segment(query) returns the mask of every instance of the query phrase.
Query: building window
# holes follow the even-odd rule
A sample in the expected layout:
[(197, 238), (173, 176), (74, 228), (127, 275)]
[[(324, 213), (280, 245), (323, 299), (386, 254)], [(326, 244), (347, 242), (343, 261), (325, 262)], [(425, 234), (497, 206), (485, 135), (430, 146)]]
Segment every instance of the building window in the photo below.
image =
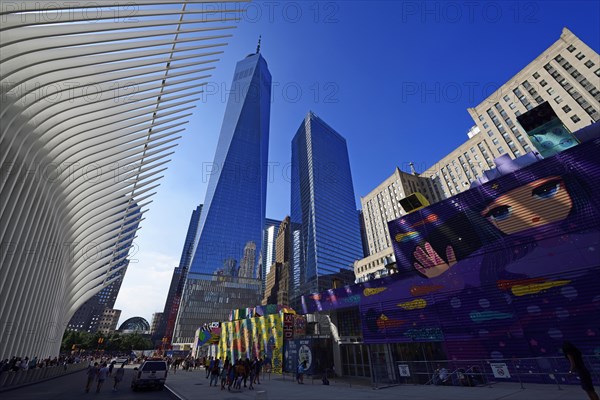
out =
[(540, 85), (543, 87), (547, 85), (547, 82), (545, 80), (541, 80), (543, 81), (540, 81)]
[(521, 115), (521, 112), (517, 110), (516, 112), (515, 110), (515, 114), (517, 117)]
[(574, 52), (576, 49), (576, 47), (572, 45), (570, 45), (567, 49), (570, 53)]
[(563, 101), (561, 97), (559, 96), (558, 96), (554, 98), (555, 102), (558, 104), (559, 104)]
[(493, 138), (492, 143), (495, 145), (497, 145), (499, 142), (497, 138)]
[(571, 115), (571, 120), (575, 123), (579, 122), (580, 120), (580, 119), (577, 115), (573, 115), (572, 117)]
[(538, 79), (540, 77), (539, 72), (538, 74), (537, 72), (533, 74), (534, 79)]
[(549, 88), (548, 90), (547, 88), (547, 91), (549, 95), (553, 95), (554, 94), (554, 90), (553, 88)]
[(488, 136), (491, 137), (493, 136), (493, 132), (490, 130), (488, 131), (487, 132)]
[(489, 124), (487, 122), (483, 124), (483, 128), (485, 129), (489, 128)]
[(590, 107), (585, 108), (585, 110), (589, 115), (593, 117), (597, 112), (592, 106), (588, 106)]
[(498, 147), (497, 149), (500, 154), (504, 154), (505, 152), (503, 148), (504, 147), (499, 146), (501, 147)]
[(589, 68), (593, 67), (595, 64), (590, 60), (588, 60), (584, 65)]
[(569, 113), (571, 110), (571, 108), (567, 105), (562, 108), (562, 109), (565, 113)]
[(480, 115), (479, 118), (480, 121), (483, 121), (484, 120), (484, 116), (482, 115)]
[(505, 95), (503, 98), (504, 101), (508, 102), (510, 99), (508, 95)]
[(581, 59), (585, 58), (585, 55), (581, 52), (579, 52), (576, 56), (576, 58), (579, 60), (583, 60)]
[(561, 55), (557, 55), (555, 58), (556, 61), (560, 63), (560, 62), (564, 60), (564, 59)]
[(515, 150), (514, 153), (515, 156), (518, 157), (522, 154), (520, 152), (519, 150)]
[(511, 109), (515, 109), (516, 107), (516, 105), (515, 104), (511, 102), (509, 105), (510, 110)]
[(600, 76), (600, 68), (598, 68), (595, 72), (596, 75), (599, 76)]

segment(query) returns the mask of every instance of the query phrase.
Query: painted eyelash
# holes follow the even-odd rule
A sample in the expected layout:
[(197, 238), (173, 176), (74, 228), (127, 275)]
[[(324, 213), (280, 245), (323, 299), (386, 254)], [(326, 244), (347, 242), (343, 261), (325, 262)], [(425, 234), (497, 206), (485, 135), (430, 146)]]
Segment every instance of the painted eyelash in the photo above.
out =
[(557, 179), (545, 183), (533, 189), (532, 190), (532, 196), (543, 198), (547, 198), (553, 196), (560, 189), (562, 181)]
[[(501, 220), (509, 215), (511, 210), (511, 206), (507, 205), (503, 205), (503, 206), (494, 207), (485, 214), (485, 218), (491, 218), (497, 220)], [(497, 215), (500, 212), (504, 213), (501, 216)]]

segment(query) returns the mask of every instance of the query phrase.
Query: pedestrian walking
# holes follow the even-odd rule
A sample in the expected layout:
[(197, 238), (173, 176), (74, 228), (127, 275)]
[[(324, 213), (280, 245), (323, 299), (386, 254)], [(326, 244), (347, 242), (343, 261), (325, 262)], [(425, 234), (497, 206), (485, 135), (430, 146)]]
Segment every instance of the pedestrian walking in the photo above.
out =
[(229, 366), (228, 375), (228, 382), (227, 380), (228, 387), (228, 391), (231, 391), (231, 388), (234, 382), (235, 376), (235, 365), (231, 365)]
[(297, 374), (297, 381), (299, 384), (303, 384), (304, 372), (305, 374), (306, 368), (306, 361), (304, 361), (298, 365)]
[(219, 361), (217, 358), (213, 364), (213, 366), (211, 372), (211, 374), (209, 386), (212, 386), (214, 381), (214, 386), (217, 386), (219, 376), (220, 372), (219, 365)]
[(236, 378), (234, 386), (235, 389), (237, 389), (241, 390), (241, 385), (244, 379), (245, 373), (245, 368), (242, 359), (240, 358), (237, 363), (236, 366)]
[(90, 388), (98, 373), (98, 364), (97, 362), (92, 365), (89, 366), (86, 375), (87, 380), (85, 389), (85, 393), (89, 393)]
[(119, 383), (123, 380), (125, 371), (125, 363), (123, 363), (120, 368), (115, 371), (114, 381), (113, 390), (115, 392), (117, 391)]
[(255, 356), (255, 361), (253, 366), (254, 372), (253, 383), (260, 384), (260, 376), (262, 368), (262, 363), (263, 365), (262, 359), (257, 359)]
[(221, 390), (224, 390), (227, 380), (229, 365), (227, 359), (222, 369), (220, 374), (221, 382)]
[(587, 394), (590, 400), (599, 400), (599, 397), (594, 388), (590, 372), (585, 365), (581, 352), (575, 345), (565, 340), (563, 343), (562, 349), (565, 356), (570, 361), (570, 374), (576, 372), (579, 376), (582, 388)]
[(107, 378), (109, 369), (106, 363), (104, 363), (98, 372), (97, 377), (97, 388), (96, 393), (99, 393), (104, 383)]
[(209, 378), (210, 372), (214, 363), (213, 357), (208, 358), (205, 363), (206, 379), (208, 379)]
[(254, 388), (253, 383), (255, 379), (256, 371), (256, 360), (255, 358), (255, 362), (253, 362), (249, 369), (249, 383), (248, 388), (249, 390), (253, 390)]
[(109, 366), (108, 369), (108, 376), (112, 376), (112, 372), (116, 363), (116, 361), (112, 361)]

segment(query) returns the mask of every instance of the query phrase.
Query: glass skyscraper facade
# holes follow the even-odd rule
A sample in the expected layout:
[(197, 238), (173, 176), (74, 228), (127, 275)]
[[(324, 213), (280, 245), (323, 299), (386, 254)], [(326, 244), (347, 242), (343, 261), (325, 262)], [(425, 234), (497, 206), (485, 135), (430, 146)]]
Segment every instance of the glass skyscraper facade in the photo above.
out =
[(198, 239), (180, 306), (174, 337), (174, 343), (190, 343), (197, 328), (203, 324), (226, 319), (231, 309), (259, 304), (261, 284), (256, 270), (260, 252), (265, 221), (271, 89), (271, 76), (265, 59), (257, 52), (238, 62), (235, 71), (215, 156), (211, 169), (203, 210), (199, 224)]
[(259, 277), (262, 282), (262, 291), (264, 292), (266, 285), (266, 278), (270, 270), (271, 265), (275, 262), (275, 242), (281, 222), (282, 221), (266, 218), (263, 233), (263, 240), (260, 259), (259, 260)]
[(174, 270), (162, 317), (159, 322), (156, 330), (153, 334), (153, 340), (158, 341), (165, 339), (167, 343), (171, 342), (184, 286), (191, 262), (198, 231), (200, 217), (203, 205), (199, 205), (192, 213), (189, 224), (179, 264)]
[(330, 289), (337, 280), (343, 283), (352, 283), (354, 279), (353, 262), (363, 257), (362, 245), (346, 141), (343, 137), (313, 113), (309, 111), (292, 141), (291, 213), (292, 229), (291, 303), (293, 307), (299, 307), (297, 300), (300, 295)]

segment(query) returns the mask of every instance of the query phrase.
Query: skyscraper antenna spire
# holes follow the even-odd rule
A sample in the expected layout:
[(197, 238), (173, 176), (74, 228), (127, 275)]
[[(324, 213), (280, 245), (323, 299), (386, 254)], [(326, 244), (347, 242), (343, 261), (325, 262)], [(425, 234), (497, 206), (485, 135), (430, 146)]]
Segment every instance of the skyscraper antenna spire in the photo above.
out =
[(261, 39), (261, 35), (259, 35), (258, 43), (257, 45), (256, 54), (259, 54), (260, 53)]
[(414, 163), (412, 162), (410, 162), (409, 165), (411, 170), (411, 174), (417, 176), (418, 176), (418, 174), (415, 169), (414, 167)]

